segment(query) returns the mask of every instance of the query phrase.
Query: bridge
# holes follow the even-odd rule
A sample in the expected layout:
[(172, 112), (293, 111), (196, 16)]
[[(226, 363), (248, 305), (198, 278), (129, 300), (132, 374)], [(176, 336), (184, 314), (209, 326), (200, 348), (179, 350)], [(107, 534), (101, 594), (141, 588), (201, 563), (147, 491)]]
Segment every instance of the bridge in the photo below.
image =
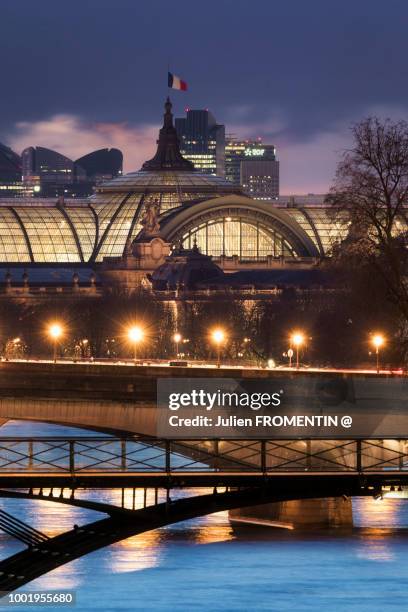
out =
[[(408, 439), (309, 440), (173, 440), (139, 436), (128, 438), (94, 436), (77, 438), (0, 438), (0, 497), (43, 500), (74, 505), (105, 513), (106, 517), (50, 538), (0, 509), (0, 528), (23, 543), (25, 549), (0, 562), (0, 591), (8, 592), (74, 559), (130, 536), (173, 523), (219, 511), (289, 500), (364, 495), (380, 495), (384, 487), (400, 487), (408, 484)], [(76, 497), (75, 492), (79, 489), (122, 488), (121, 507)], [(144, 491), (142, 507), (136, 507), (136, 487)], [(195, 494), (178, 498), (181, 490), (195, 488)], [(125, 502), (125, 488), (132, 491), (130, 508)], [(201, 489), (212, 487), (212, 494)]]
[[(385, 386), (391, 378), (395, 382), (406, 381), (407, 377), (400, 372), (384, 371), (377, 375), (375, 371), (322, 369), (273, 369), (225, 366), (219, 369), (201, 364), (186, 367), (170, 367), (167, 363), (141, 363), (137, 365), (130, 363), (83, 363), (39, 361), (2, 361), (0, 365), (0, 422), (10, 419), (39, 421), (90, 429), (121, 435), (143, 434), (156, 436), (157, 430), (157, 379), (178, 379), (182, 378), (209, 379), (220, 378), (262, 381), (279, 379), (283, 375), (297, 379), (310, 379), (317, 375), (331, 381), (352, 380), (360, 395), (372, 397), (371, 388)], [(379, 388), (381, 406), (384, 391)]]
[[(167, 364), (58, 363), (21, 361), (0, 363), (0, 419), (34, 420), (97, 430), (104, 434), (76, 437), (0, 438), (0, 497), (9, 498), (44, 500), (86, 508), (104, 513), (106, 517), (50, 538), (0, 509), (0, 529), (21, 541), (25, 549), (0, 562), (0, 591), (9, 592), (65, 563), (127, 537), (176, 522), (216, 512), (296, 500), (343, 499), (361, 495), (378, 496), (386, 487), (399, 488), (408, 484), (408, 438), (384, 437), (337, 439), (229, 439), (173, 439), (157, 437), (157, 379), (162, 378), (244, 378), (248, 380), (263, 380), (281, 376), (282, 370), (247, 368), (171, 367)], [(293, 378), (310, 377), (318, 373), (330, 380), (351, 380), (360, 396), (375, 397), (379, 406), (383, 404), (385, 383), (390, 380), (402, 381), (406, 378), (401, 373), (356, 371), (287, 370), (283, 373)], [(121, 490), (121, 504), (116, 506), (92, 500), (92, 489), (115, 488)], [(143, 502), (139, 503), (141, 489)]]

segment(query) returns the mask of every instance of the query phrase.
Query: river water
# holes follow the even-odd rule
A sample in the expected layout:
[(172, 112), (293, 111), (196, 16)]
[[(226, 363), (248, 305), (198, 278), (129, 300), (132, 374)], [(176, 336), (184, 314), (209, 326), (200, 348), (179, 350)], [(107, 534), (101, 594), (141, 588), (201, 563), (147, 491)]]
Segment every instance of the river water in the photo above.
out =
[[(77, 605), (71, 610), (90, 611), (189, 611), (200, 610), (222, 612), (268, 610), (279, 612), (328, 611), (371, 612), (408, 609), (408, 499), (386, 499), (379, 501), (367, 498), (356, 498), (353, 502), (355, 528), (348, 532), (300, 532), (260, 527), (233, 528), (224, 512), (139, 535), (76, 560), (25, 586), (20, 591), (37, 590), (71, 589), (76, 591)], [(52, 502), (19, 500), (1, 500), (1, 507), (50, 536), (105, 515)], [(41, 424), (10, 422), (1, 428), (2, 436), (45, 435), (79, 436), (81, 431)], [(22, 548), (21, 544), (0, 532), (0, 557), (4, 558)], [(119, 493), (115, 491), (93, 492), (93, 499), (119, 501)], [(62, 608), (38, 606), (28, 608), (18, 606), (19, 610), (49, 610)]]

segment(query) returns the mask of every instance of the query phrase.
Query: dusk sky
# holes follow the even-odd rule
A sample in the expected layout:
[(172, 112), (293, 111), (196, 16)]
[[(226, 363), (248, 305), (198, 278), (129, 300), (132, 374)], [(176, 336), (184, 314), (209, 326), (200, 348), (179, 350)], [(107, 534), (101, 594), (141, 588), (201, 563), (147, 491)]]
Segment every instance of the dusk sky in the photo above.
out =
[(125, 154), (125, 171), (136, 170), (153, 152), (166, 94), (167, 65), (189, 83), (189, 92), (171, 92), (175, 116), (182, 116), (184, 107), (208, 108), (229, 132), (243, 137), (260, 136), (277, 146), (281, 167), (281, 193), (323, 193), (331, 183), (338, 153), (348, 145), (350, 124), (370, 114), (408, 119), (408, 3), (404, 0), (345, 0), (338, 2), (327, 0), (212, 0), (206, 1), (72, 0), (68, 3), (54, 0), (1, 0), (0, 9), (1, 106), (0, 141), (20, 152), (27, 145), (47, 146), (74, 158), (101, 146), (119, 146)]

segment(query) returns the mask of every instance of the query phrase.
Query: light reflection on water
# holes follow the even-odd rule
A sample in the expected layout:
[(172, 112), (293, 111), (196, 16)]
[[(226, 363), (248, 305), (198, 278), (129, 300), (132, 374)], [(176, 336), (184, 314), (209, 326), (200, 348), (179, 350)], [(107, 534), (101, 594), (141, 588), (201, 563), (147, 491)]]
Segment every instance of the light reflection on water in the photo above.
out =
[[(349, 531), (301, 532), (258, 527), (234, 527), (229, 524), (227, 513), (223, 512), (138, 535), (74, 561), (36, 580), (21, 589), (77, 589), (78, 610), (128, 611), (133, 610), (173, 611), (212, 610), (227, 612), (234, 610), (316, 611), (322, 608), (331, 612), (375, 612), (379, 610), (402, 610), (401, 601), (406, 601), (408, 577), (408, 499), (387, 499), (376, 501), (370, 498), (353, 499), (355, 529)], [(95, 520), (105, 515), (55, 502), (3, 499), (0, 505), (13, 514), (49, 535)], [(22, 424), (10, 423), (1, 429), (2, 435), (78, 435), (78, 431), (37, 424)], [(78, 491), (76, 496), (121, 505), (121, 491)], [(22, 548), (20, 544), (0, 532), (0, 554), (3, 558)], [(125, 492), (126, 507), (132, 507), (132, 489)], [(143, 490), (136, 490), (136, 507), (143, 503)]]

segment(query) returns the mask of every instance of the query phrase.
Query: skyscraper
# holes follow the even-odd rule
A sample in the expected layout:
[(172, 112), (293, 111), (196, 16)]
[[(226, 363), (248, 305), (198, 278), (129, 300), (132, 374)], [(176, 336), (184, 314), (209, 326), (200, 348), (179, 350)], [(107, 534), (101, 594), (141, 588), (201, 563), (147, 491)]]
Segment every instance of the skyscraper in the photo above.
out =
[(84, 171), (86, 175), (86, 179), (94, 184), (104, 180), (109, 180), (121, 175), (123, 170), (123, 154), (119, 149), (113, 148), (106, 148), (104, 149), (96, 150), (76, 160), (75, 163), (76, 173), (78, 173), (78, 167)]
[(279, 163), (276, 159), (276, 150), (274, 145), (267, 145), (262, 143), (261, 139), (253, 140), (239, 141), (233, 136), (228, 136), (226, 141), (225, 154), (225, 158), (226, 178), (236, 185), (241, 185), (246, 193), (255, 199), (268, 200), (276, 199), (279, 195)]
[[(75, 180), (74, 162), (65, 156), (53, 150), (42, 147), (28, 147), (22, 151), (22, 169), (23, 181), (25, 185), (35, 187), (37, 193), (43, 197), (52, 197), (62, 195), (70, 189)], [(84, 170), (80, 172), (84, 175)]]
[(225, 178), (237, 186), (241, 185), (241, 162), (245, 156), (245, 151), (248, 146), (249, 141), (242, 141), (238, 140), (232, 135), (226, 135), (225, 154)]
[(27, 147), (22, 154), (22, 172), (24, 185), (33, 189), (36, 195), (43, 197), (57, 197), (62, 195), (70, 197), (83, 197), (92, 194), (94, 186), (104, 180), (112, 179), (122, 174), (123, 155), (119, 149), (101, 149), (90, 153), (75, 161), (55, 151), (42, 147)]
[(14, 197), (24, 195), (25, 191), (22, 182), (21, 158), (9, 147), (0, 143), (0, 197)]
[(182, 155), (193, 163), (195, 168), (201, 172), (221, 176), (225, 176), (225, 126), (217, 123), (213, 115), (207, 110), (193, 110), (187, 109), (186, 118), (175, 118), (175, 125), (178, 137), (180, 141), (180, 147)]

